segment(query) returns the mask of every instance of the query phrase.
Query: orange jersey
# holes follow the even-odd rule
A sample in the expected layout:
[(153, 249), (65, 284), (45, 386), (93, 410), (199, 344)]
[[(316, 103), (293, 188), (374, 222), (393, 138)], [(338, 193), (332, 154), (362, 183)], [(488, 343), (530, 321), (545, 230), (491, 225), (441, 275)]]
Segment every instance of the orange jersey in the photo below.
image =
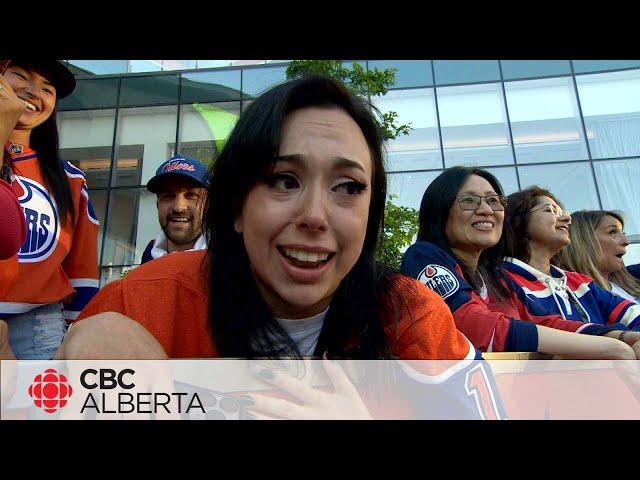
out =
[[(109, 283), (96, 295), (79, 316), (78, 320), (103, 312), (118, 312), (138, 322), (153, 334), (170, 358), (213, 358), (219, 356), (212, 339), (208, 315), (208, 280), (201, 267), (206, 251), (194, 251), (176, 252), (147, 263), (130, 272), (124, 279)], [(406, 280), (415, 284), (415, 290), (397, 288), (397, 294), (404, 297), (406, 307), (397, 325), (390, 324), (385, 329), (390, 340), (392, 353), (400, 359), (426, 360), (431, 359), (472, 360), (477, 357), (475, 350), (465, 336), (457, 330), (450, 310), (438, 295), (413, 279)]]
[(0, 303), (0, 318), (6, 318), (12, 315), (24, 313), (45, 304), (64, 302), (64, 316), (69, 321), (74, 320), (82, 309), (98, 290), (99, 282), (97, 241), (99, 224), (89, 200), (87, 187), (83, 172), (66, 161), (62, 162), (71, 190), (76, 221), (74, 226), (69, 218), (63, 225), (59, 217), (55, 201), (45, 185), (36, 152), (25, 146), (7, 143), (6, 149), (12, 161), (13, 170), (12, 187), (24, 212), (27, 229), (27, 237), (15, 258), (6, 261), (19, 263), (18, 277), (11, 280), (0, 275), (0, 292), (6, 292)]

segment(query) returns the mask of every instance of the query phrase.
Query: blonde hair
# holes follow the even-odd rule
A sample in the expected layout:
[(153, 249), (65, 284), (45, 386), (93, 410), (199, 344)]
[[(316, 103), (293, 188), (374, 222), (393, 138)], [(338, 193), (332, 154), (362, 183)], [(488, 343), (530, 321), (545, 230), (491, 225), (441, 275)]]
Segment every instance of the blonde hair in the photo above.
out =
[(619, 272), (611, 273), (608, 281), (601, 272), (599, 266), (603, 253), (595, 231), (603, 217), (608, 215), (618, 220), (624, 228), (624, 220), (618, 212), (598, 210), (582, 210), (571, 214), (572, 219), (569, 231), (571, 243), (554, 256), (553, 263), (563, 269), (582, 273), (592, 277), (597, 284), (606, 290), (610, 290), (609, 281), (614, 283), (634, 297), (640, 297), (640, 284), (628, 272), (624, 266)]

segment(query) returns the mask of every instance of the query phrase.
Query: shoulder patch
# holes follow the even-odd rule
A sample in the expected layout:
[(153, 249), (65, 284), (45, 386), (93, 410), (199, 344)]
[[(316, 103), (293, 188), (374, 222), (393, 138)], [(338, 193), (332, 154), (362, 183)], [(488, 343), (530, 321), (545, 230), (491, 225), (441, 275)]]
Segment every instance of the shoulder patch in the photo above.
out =
[(433, 264), (429, 264), (421, 271), (417, 278), (418, 280), (437, 293), (444, 299), (446, 299), (458, 290), (460, 286), (458, 279), (450, 270), (440, 265)]

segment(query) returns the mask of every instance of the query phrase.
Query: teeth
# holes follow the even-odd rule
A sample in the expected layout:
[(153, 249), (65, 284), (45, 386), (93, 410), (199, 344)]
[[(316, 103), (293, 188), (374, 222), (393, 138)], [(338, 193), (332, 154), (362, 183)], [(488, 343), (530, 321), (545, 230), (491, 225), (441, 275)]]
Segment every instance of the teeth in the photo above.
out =
[(24, 101), (26, 105), (27, 109), (28, 109), (32, 111), (36, 111), (38, 109), (34, 106), (36, 105), (31, 104), (30, 102)]
[(329, 254), (327, 253), (311, 252), (303, 250), (297, 249), (283, 248), (285, 255), (300, 261), (314, 263), (328, 259)]
[(489, 222), (478, 222), (473, 224), (473, 227), (486, 228), (492, 228), (493, 226), (493, 224)]

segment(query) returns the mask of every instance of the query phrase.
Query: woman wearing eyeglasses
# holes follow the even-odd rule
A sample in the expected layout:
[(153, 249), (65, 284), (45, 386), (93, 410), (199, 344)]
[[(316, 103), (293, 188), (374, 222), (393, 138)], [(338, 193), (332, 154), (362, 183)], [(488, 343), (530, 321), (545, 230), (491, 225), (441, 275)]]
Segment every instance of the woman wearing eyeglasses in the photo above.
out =
[[(548, 312), (561, 315), (565, 319), (600, 325), (622, 324), (632, 330), (640, 329), (640, 306), (613, 294), (601, 287), (590, 277), (581, 273), (563, 270), (552, 263), (554, 256), (571, 243), (569, 231), (572, 220), (571, 215), (563, 211), (559, 201), (547, 190), (537, 187), (531, 187), (509, 196), (505, 216), (506, 257), (504, 264), (505, 273), (516, 286), (515, 293)], [(620, 332), (619, 339), (625, 338), (625, 334)]]
[[(596, 336), (612, 330), (627, 330), (624, 326), (585, 325), (581, 322), (564, 320), (560, 315), (546, 313), (532, 305), (523, 305), (512, 290), (505, 287), (506, 280), (501, 270), (502, 258), (502, 233), (507, 200), (497, 179), (486, 170), (464, 167), (453, 167), (440, 174), (425, 191), (420, 208), (418, 241), (405, 252), (402, 264), (402, 272), (418, 279), (443, 297), (453, 313), (456, 325), (481, 352), (504, 351), (539, 352), (570, 358), (585, 358), (636, 359), (634, 349), (615, 339)], [(573, 332), (578, 331), (595, 335), (580, 335)]]
[(553, 263), (562, 269), (583, 273), (591, 277), (597, 285), (621, 297), (636, 303), (640, 303), (640, 284), (627, 270), (622, 259), (629, 242), (624, 232), (624, 219), (620, 212), (597, 210), (582, 210), (572, 214), (572, 222), (570, 230), (570, 237), (571, 243), (560, 251), (553, 259)]

